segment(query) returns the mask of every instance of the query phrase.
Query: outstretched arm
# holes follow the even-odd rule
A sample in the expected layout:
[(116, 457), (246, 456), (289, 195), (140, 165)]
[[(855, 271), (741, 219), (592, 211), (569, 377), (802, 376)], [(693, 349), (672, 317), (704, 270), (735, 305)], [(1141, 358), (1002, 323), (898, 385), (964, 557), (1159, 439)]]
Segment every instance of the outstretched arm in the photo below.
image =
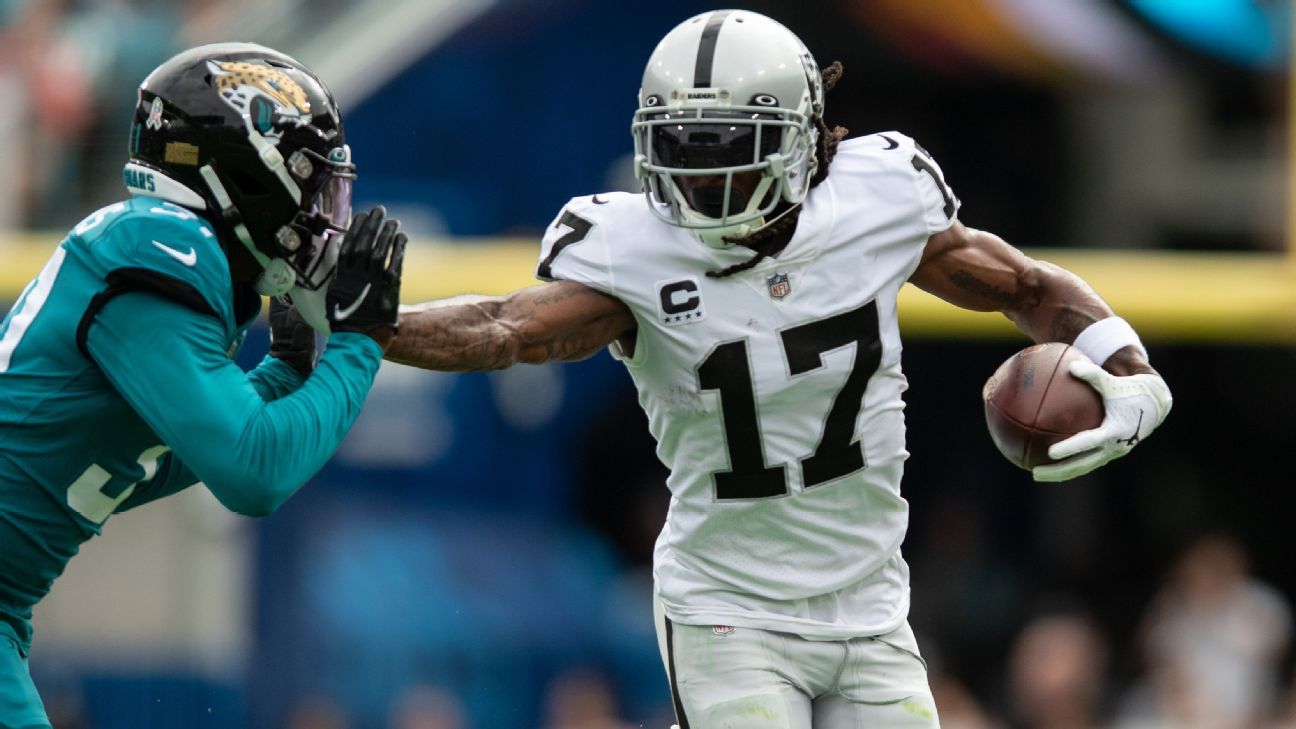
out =
[[(1035, 342), (1053, 341), (1071, 343), (1090, 325), (1114, 315), (1112, 309), (1078, 276), (1055, 265), (1030, 258), (994, 234), (969, 228), (956, 221), (951, 227), (930, 237), (921, 262), (909, 281), (922, 289), (950, 303), (969, 310), (1002, 312)], [(1116, 376), (1154, 372), (1145, 355), (1136, 347), (1127, 345), (1104, 362), (1097, 363)]]
[(1159, 425), (1171, 409), (1172, 399), (1166, 384), (1149, 363), (1138, 337), (1082, 279), (1060, 267), (1031, 259), (993, 234), (970, 229), (956, 221), (951, 227), (931, 237), (910, 282), (941, 298), (966, 309), (1001, 312), (1036, 342), (1059, 341), (1073, 344), (1096, 362), (1073, 362), (1069, 373), (1091, 384), (1102, 396), (1106, 415), (1100, 427), (1079, 433), (1051, 446), (1048, 454), (1058, 462), (1033, 468), (1035, 480), (1060, 481), (1082, 475), (1124, 454)]
[(502, 297), (464, 296), (401, 308), (399, 335), (384, 356), (389, 360), (426, 369), (449, 371), (473, 371), (503, 369), (518, 363), (536, 364), (555, 360), (572, 361), (584, 359), (636, 328), (635, 319), (627, 306), (618, 299), (576, 282), (556, 281), (523, 289)]

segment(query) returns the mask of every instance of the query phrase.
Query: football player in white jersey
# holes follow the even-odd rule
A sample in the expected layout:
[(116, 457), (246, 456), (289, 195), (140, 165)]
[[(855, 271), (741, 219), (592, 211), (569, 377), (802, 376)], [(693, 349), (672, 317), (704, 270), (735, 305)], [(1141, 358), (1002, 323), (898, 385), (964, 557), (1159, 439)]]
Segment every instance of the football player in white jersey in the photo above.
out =
[(1123, 454), (1163, 421), (1172, 399), (1132, 329), (1076, 275), (1023, 254), (993, 234), (968, 228), (956, 219), (959, 203), (934, 160), (908, 136), (892, 131), (851, 139), (824, 124), (823, 94), (841, 75), (840, 63), (821, 71), (799, 38), (769, 18), (747, 11), (712, 11), (687, 20), (666, 35), (649, 58), (632, 127), (643, 194), (611, 193), (571, 199), (544, 235), (537, 277), (547, 282), (499, 298), (463, 297), (405, 308), (389, 359), (435, 370), (463, 371), (584, 358), (608, 345), (635, 381), (673, 492), (668, 517), (656, 545), (654, 570), (661, 642), (681, 728), (938, 727), (924, 666), (908, 624), (908, 569), (899, 550), (907, 525), (907, 504), (899, 492), (905, 449), (897, 294), (908, 281), (962, 308), (1003, 313), (1033, 340), (1072, 342), (1098, 364), (1074, 370), (1102, 393), (1108, 413), (1104, 424), (1052, 447), (1057, 463), (1036, 468), (1038, 480), (1068, 480)]

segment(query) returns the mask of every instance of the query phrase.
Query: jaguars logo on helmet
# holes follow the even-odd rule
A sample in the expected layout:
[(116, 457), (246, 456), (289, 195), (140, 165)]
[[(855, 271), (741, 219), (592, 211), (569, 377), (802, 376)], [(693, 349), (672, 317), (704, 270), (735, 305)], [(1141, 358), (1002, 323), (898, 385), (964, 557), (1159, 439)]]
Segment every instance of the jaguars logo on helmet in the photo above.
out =
[(289, 124), (300, 126), (309, 123), (311, 110), (310, 101), (304, 89), (287, 74), (276, 68), (249, 62), (221, 61), (208, 61), (208, 67), (213, 75), (213, 81), (222, 98), (243, 116), (256, 131), (277, 143), (280, 138), (282, 125)]

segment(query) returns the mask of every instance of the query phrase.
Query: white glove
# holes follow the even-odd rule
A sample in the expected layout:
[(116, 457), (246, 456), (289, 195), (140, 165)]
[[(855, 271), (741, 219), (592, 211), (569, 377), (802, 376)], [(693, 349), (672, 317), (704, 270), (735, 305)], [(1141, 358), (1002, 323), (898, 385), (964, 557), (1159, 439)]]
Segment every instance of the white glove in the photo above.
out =
[(1099, 427), (1078, 433), (1051, 446), (1047, 455), (1058, 462), (1034, 467), (1032, 471), (1034, 480), (1052, 482), (1065, 481), (1087, 473), (1127, 453), (1140, 441), (1148, 436), (1166, 417), (1172, 407), (1172, 398), (1167, 385), (1159, 375), (1147, 373), (1128, 376), (1115, 376), (1090, 361), (1075, 361), (1070, 364), (1069, 373), (1091, 384), (1103, 398), (1105, 418)]

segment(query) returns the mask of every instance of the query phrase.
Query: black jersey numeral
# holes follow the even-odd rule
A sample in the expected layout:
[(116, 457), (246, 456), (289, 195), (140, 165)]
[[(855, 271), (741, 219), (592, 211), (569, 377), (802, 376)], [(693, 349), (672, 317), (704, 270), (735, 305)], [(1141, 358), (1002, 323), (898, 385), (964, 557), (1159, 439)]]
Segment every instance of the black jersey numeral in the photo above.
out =
[(564, 226), (571, 228), (569, 232), (558, 239), (554, 244), (548, 256), (539, 264), (536, 274), (537, 278), (546, 281), (553, 281), (552, 270), (552, 265), (565, 248), (584, 239), (589, 233), (593, 226), (592, 222), (565, 209), (554, 227)]
[[(795, 377), (824, 367), (823, 355), (852, 343), (856, 344), (851, 370), (828, 410), (818, 445), (812, 455), (800, 460), (805, 486), (810, 488), (856, 472), (866, 466), (862, 443), (853, 437), (867, 383), (880, 366), (882, 349), (880, 340), (876, 301), (862, 307), (782, 331), (781, 339), (790, 374)], [(722, 343), (712, 350), (696, 370), (701, 390), (719, 390), (722, 420), (731, 469), (712, 474), (717, 500), (766, 498), (788, 494), (785, 464), (766, 465), (746, 339)]]
[(957, 203), (952, 193), (935, 166), (928, 157), (916, 153), (912, 158), (911, 163), (915, 170), (930, 175), (935, 182), (943, 198), (943, 212), (947, 219), (952, 220), (957, 209)]
[(851, 372), (836, 396), (828, 413), (819, 443), (814, 453), (801, 461), (806, 488), (831, 481), (864, 468), (866, 464), (860, 441), (852, 439), (868, 381), (880, 366), (882, 350), (875, 302), (870, 302), (865, 306), (822, 320), (795, 327), (782, 332), (782, 340), (791, 375), (795, 376), (824, 367), (823, 354), (854, 342), (856, 346)]
[(765, 465), (746, 339), (719, 344), (697, 369), (701, 390), (719, 390), (726, 445), (730, 460), (730, 471), (713, 473), (716, 499), (750, 499), (783, 495), (788, 493), (784, 467), (769, 467)]

